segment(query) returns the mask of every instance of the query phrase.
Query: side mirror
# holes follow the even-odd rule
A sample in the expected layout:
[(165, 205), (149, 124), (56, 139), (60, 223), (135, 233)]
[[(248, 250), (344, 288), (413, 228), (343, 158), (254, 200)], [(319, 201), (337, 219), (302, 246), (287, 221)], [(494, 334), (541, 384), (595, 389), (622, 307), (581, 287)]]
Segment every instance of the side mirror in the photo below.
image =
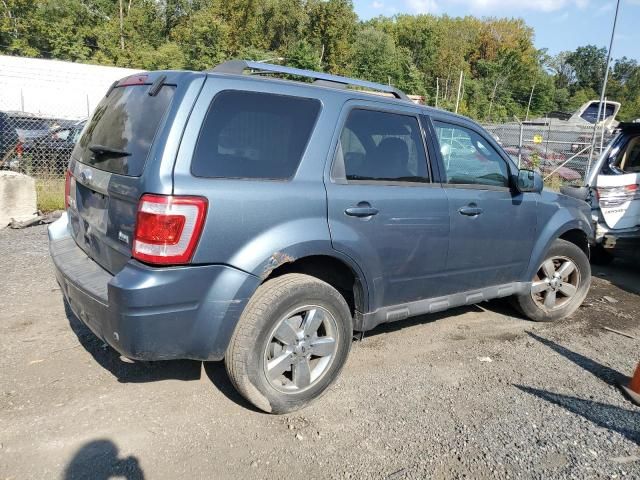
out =
[(517, 190), (521, 193), (532, 192), (537, 193), (541, 193), (543, 189), (543, 180), (540, 174), (536, 172), (531, 170), (521, 169), (518, 173), (516, 182), (516, 186)]

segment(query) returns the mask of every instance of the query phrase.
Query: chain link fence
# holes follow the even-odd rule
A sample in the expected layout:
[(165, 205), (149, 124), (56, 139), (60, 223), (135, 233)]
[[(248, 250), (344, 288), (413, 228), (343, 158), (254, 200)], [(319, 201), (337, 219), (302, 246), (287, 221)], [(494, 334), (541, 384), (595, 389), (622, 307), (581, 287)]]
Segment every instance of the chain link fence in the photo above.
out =
[[(612, 138), (612, 132), (599, 127), (596, 131), (594, 144), (594, 133), (593, 126), (586, 127), (579, 125), (555, 125), (551, 122), (525, 122), (508, 124), (489, 124), (484, 126), (503, 147), (519, 167), (536, 170), (543, 176), (546, 186), (557, 191), (561, 186), (572, 184), (582, 184), (588, 172), (590, 157), (593, 164)], [(591, 156), (592, 143), (595, 147)]]
[(64, 173), (72, 150), (86, 119), (102, 98), (109, 87), (115, 81), (139, 72), (138, 70), (61, 61), (0, 55), (0, 169), (17, 171), (33, 176), (36, 180), (39, 209), (46, 210), (63, 208), (64, 194)]
[(62, 208), (64, 195), (64, 177), (69, 158), (85, 122), (84, 118), (72, 118), (62, 115), (63, 118), (54, 118), (20, 112), (0, 112), (0, 169), (15, 171), (35, 177), (39, 208), (46, 211)]

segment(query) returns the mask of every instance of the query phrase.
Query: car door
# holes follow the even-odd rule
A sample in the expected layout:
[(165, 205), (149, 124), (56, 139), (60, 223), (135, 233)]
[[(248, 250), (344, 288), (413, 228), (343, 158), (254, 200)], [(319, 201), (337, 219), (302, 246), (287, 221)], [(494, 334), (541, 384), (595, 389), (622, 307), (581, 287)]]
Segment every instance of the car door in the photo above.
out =
[(451, 225), (446, 269), (448, 283), (459, 292), (520, 281), (528, 265), (536, 231), (536, 213), (537, 195), (517, 193), (510, 188), (512, 168), (515, 174), (515, 168), (492, 140), (470, 122), (465, 123), (433, 118), (432, 124), (439, 147), (438, 155), (442, 183), (448, 199)]
[(333, 248), (351, 257), (361, 266), (367, 277), (371, 312), (383, 306), (396, 305), (439, 295), (441, 291), (440, 276), (444, 273), (449, 231), (449, 216), (446, 196), (441, 186), (433, 181), (427, 158), (427, 148), (418, 116), (418, 109), (412, 106), (392, 105), (363, 101), (350, 101), (344, 107), (334, 141), (332, 168), (328, 171), (325, 179), (328, 201), (328, 218)]

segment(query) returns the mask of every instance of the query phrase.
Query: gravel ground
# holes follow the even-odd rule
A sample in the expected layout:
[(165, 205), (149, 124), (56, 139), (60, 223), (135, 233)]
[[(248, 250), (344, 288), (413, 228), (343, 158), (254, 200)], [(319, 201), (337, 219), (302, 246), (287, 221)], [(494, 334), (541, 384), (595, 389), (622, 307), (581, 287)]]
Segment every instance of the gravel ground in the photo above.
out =
[(0, 479), (103, 478), (335, 478), (640, 478), (640, 410), (624, 398), (614, 383), (632, 372), (640, 358), (637, 341), (601, 329), (604, 325), (640, 337), (640, 275), (637, 265), (596, 268), (592, 290), (584, 307), (569, 320), (552, 326), (520, 320), (505, 302), (492, 302), (377, 328), (354, 346), (340, 380), (323, 398), (305, 410), (286, 416), (271, 416), (254, 411), (232, 390), (222, 364), (186, 361), (126, 364), (66, 311), (48, 259), (44, 226), (18, 231), (0, 231), (1, 312), (0, 325)]

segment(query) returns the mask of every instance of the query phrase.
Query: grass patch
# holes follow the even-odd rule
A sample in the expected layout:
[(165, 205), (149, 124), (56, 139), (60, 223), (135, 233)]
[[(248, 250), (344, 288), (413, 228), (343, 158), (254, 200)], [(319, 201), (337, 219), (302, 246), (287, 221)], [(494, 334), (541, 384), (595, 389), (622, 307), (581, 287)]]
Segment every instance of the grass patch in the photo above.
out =
[(36, 179), (37, 206), (39, 210), (45, 213), (57, 210), (64, 210), (64, 204), (65, 178), (60, 179)]

